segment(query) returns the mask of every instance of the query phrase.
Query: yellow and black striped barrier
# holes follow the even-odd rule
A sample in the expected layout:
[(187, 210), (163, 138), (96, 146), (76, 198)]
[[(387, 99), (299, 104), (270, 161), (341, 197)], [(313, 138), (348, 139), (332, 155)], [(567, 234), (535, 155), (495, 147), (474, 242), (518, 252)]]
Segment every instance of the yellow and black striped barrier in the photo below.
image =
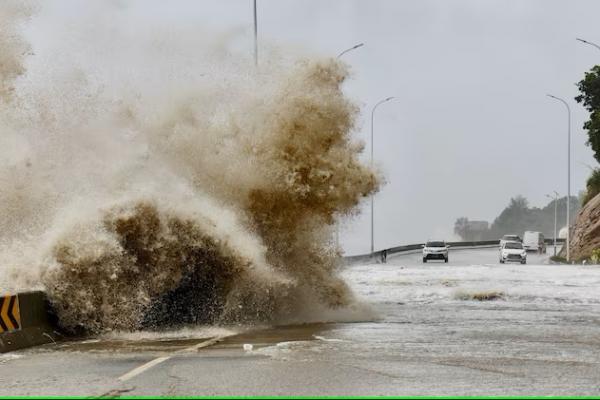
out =
[(19, 300), (18, 295), (10, 295), (6, 296), (0, 297), (0, 334), (2, 333), (20, 330), (21, 328), (21, 321), (19, 305)]
[(3, 353), (19, 349), (43, 344), (55, 341), (59, 336), (55, 329), (53, 318), (47, 299), (44, 293), (39, 291), (23, 292), (16, 294), (12, 294), (0, 293), (0, 353)]

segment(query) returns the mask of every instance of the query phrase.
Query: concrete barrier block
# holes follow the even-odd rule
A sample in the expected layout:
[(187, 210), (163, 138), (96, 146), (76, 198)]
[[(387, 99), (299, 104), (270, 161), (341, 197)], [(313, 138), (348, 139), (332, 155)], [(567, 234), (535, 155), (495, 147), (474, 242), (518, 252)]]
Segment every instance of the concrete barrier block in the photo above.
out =
[(55, 322), (52, 316), (48, 302), (44, 293), (39, 291), (14, 294), (7, 294), (0, 296), (0, 353), (3, 353), (23, 348), (52, 342), (56, 340), (59, 335), (55, 330)]

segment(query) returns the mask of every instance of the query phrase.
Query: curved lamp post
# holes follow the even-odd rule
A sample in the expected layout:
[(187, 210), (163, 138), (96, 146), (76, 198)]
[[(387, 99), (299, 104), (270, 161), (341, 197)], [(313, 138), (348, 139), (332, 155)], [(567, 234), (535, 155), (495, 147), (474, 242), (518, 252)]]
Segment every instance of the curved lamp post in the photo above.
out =
[[(345, 54), (351, 51), (361, 47), (364, 46), (364, 43), (359, 43), (354, 46), (343, 51), (339, 54), (338, 54), (336, 58), (338, 59)], [(339, 240), (340, 230), (339, 225), (339, 221), (336, 225), (336, 229), (335, 238), (336, 247), (339, 248), (339, 244), (340, 244)]]
[(571, 111), (569, 106), (567, 102), (563, 99), (550, 94), (547, 95), (547, 96), (561, 102), (565, 105), (567, 110), (568, 123), (568, 127), (567, 134), (568, 136), (567, 151), (567, 200), (566, 204), (567, 210), (567, 232), (566, 243), (567, 249), (566, 256), (568, 263), (570, 260), (570, 203), (571, 171), (571, 149), (570, 151), (571, 143)]
[(359, 43), (352, 47), (345, 50), (339, 54), (338, 54), (336, 58), (340, 59), (339, 58), (346, 53), (356, 49), (363, 46), (365, 44), (363, 43)]
[[(373, 157), (374, 153), (373, 149), (374, 149), (373, 145), (374, 141), (374, 115), (376, 110), (378, 106), (395, 98), (396, 97), (388, 97), (376, 103), (372, 109), (371, 116), (371, 145), (370, 164), (373, 168)], [(371, 254), (374, 253), (374, 197), (375, 196), (371, 195), (371, 244), (370, 246)]]
[(590, 45), (597, 48), (599, 51), (600, 49), (600, 45), (597, 44), (580, 38), (576, 38), (576, 40), (588, 45)]

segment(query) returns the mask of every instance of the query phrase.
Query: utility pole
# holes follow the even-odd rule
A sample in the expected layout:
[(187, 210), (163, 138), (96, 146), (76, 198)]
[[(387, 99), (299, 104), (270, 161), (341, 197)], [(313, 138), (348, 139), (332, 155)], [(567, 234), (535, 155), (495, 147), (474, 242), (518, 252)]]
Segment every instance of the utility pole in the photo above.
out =
[(566, 204), (567, 218), (567, 232), (566, 243), (567, 249), (566, 254), (567, 262), (570, 262), (570, 208), (571, 168), (571, 111), (569, 106), (567, 102), (563, 99), (550, 94), (546, 95), (552, 98), (561, 102), (566, 106), (567, 112), (567, 121), (568, 125), (567, 134), (567, 200)]

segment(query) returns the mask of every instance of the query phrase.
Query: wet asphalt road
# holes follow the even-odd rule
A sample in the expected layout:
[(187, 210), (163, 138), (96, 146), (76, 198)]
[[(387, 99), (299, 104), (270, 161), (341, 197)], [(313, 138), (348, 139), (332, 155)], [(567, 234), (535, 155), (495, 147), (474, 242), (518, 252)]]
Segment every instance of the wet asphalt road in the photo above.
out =
[[(528, 265), (498, 263), (497, 249), (452, 250), (449, 263), (422, 263), (419, 254), (389, 257), (387, 264), (349, 266), (342, 272), (360, 298), (369, 303), (376, 317), (367, 322), (317, 324), (256, 330), (234, 335), (240, 328), (215, 329), (202, 327), (163, 334), (118, 335), (46, 346), (0, 355), (0, 395), (172, 395), (600, 395), (600, 266), (548, 266), (546, 256), (529, 255)], [(481, 293), (496, 293), (494, 301), (473, 300)], [(203, 348), (206, 339), (223, 336), (222, 341)], [(243, 344), (252, 344), (252, 350), (244, 350)]]

